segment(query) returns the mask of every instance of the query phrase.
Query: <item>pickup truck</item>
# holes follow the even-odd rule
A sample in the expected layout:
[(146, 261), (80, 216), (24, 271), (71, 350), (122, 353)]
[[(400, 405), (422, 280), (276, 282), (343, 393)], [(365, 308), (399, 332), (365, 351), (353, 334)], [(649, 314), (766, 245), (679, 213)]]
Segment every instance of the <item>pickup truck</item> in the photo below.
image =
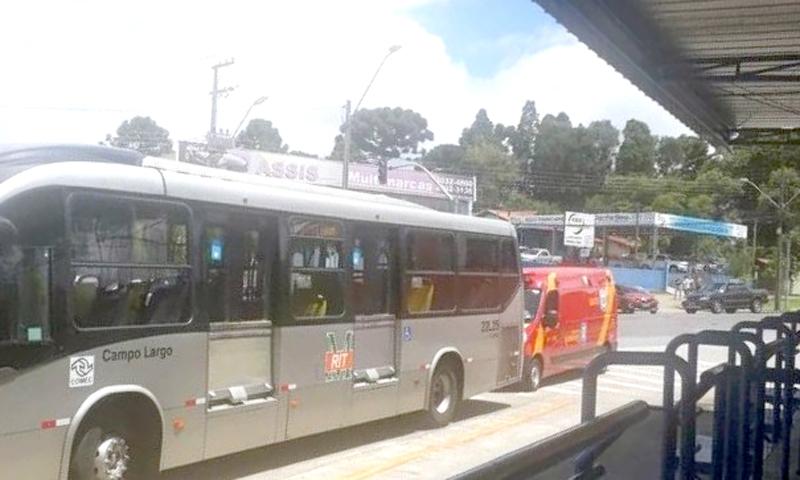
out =
[(521, 247), (520, 252), (520, 256), (523, 266), (528, 267), (532, 267), (546, 265), (556, 265), (562, 261), (562, 257), (560, 256), (551, 255), (548, 249), (539, 248)]
[(670, 272), (688, 273), (689, 269), (689, 262), (670, 258), (667, 254), (658, 254), (654, 257), (642, 263), (642, 268), (653, 269), (667, 270)]
[(727, 283), (716, 283), (702, 288), (695, 292), (688, 294), (683, 302), (682, 306), (686, 312), (692, 314), (699, 310), (707, 309), (714, 313), (720, 313), (724, 311), (728, 313), (733, 313), (738, 309), (746, 308), (755, 313), (760, 313), (767, 300), (767, 291), (762, 289), (754, 289), (740, 282), (729, 282)]

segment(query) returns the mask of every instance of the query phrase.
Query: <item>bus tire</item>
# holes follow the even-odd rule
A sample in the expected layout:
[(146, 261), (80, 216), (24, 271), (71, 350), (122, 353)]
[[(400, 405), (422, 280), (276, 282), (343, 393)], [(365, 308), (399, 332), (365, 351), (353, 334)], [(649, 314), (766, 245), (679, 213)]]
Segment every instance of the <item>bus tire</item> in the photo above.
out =
[(460, 398), (460, 386), (456, 369), (450, 361), (443, 361), (438, 365), (431, 379), (429, 390), (429, 400), (427, 410), (429, 423), (434, 427), (442, 427), (447, 425), (453, 420)]
[(70, 460), (69, 473), (69, 480), (150, 480), (158, 477), (158, 452), (161, 448), (153, 448), (159, 443), (148, 430), (146, 419), (121, 418), (101, 413), (86, 419), (76, 432)]
[(523, 390), (529, 392), (535, 391), (540, 387), (543, 372), (542, 363), (538, 357), (533, 358), (526, 358), (523, 367), (523, 375), (521, 383)]

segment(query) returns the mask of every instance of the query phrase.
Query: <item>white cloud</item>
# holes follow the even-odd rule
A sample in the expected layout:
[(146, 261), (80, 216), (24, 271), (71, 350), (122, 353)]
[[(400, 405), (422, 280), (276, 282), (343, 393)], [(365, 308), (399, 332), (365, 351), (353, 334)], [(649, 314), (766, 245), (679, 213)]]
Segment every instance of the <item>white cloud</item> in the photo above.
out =
[[(6, 46), (0, 54), (4, 72), (0, 79), (0, 142), (70, 141), (94, 143), (132, 115), (149, 115), (171, 131), (173, 138), (199, 138), (207, 131), (210, 111), (211, 63), (234, 56), (236, 65), (221, 70), (221, 85), (235, 85), (237, 90), (220, 102), (219, 126), (233, 129), (253, 99), (268, 94), (269, 101), (255, 108), (252, 115), (272, 119), (290, 147), (327, 155), (342, 118), (342, 106), (348, 97), (355, 103), (389, 45), (400, 44), (404, 47), (389, 60), (363, 104), (366, 108), (385, 105), (409, 107), (426, 116), (438, 142), (456, 142), (461, 130), (471, 122), (478, 108), (487, 108), (493, 121), (516, 124), (523, 101), (534, 98), (541, 114), (566, 111), (575, 123), (608, 117), (620, 128), (630, 116), (647, 121), (657, 134), (683, 134), (688, 130), (569, 35), (535, 53), (526, 53), (489, 78), (472, 77), (465, 66), (451, 59), (441, 38), (430, 33), (411, 17), (409, 8), (427, 0), (325, 2), (308, 0), (288, 2), (159, 2), (152, 0), (128, 3), (102, 1), (64, 2), (13, 2), (0, 9), (0, 42)], [(514, 39), (502, 39), (496, 55), (506, 57), (503, 45)]]

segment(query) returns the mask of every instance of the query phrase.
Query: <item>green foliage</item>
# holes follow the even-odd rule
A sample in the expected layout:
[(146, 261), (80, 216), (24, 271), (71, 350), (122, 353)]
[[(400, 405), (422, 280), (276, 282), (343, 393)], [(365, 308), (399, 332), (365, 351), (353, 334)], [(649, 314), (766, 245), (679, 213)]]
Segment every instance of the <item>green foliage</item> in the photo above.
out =
[(507, 153), (513, 151), (513, 145), (517, 137), (515, 126), (506, 126), (502, 124), (494, 124), (489, 118), (485, 109), (480, 109), (476, 115), (475, 119), (470, 127), (464, 129), (459, 140), (459, 145), (463, 148), (484, 144), (493, 144)]
[(501, 206), (510, 210), (525, 210), (534, 211), (540, 214), (558, 214), (563, 213), (564, 210), (558, 205), (545, 201), (533, 199), (525, 194), (517, 191), (511, 191), (506, 197)]
[(288, 151), (288, 145), (284, 144), (278, 129), (274, 127), (271, 121), (263, 119), (255, 118), (250, 121), (245, 129), (239, 133), (236, 139), (236, 145), (247, 149), (264, 151), (276, 153), (284, 153)]
[[(356, 161), (399, 158), (403, 154), (418, 153), (419, 145), (424, 142), (434, 139), (434, 135), (428, 128), (427, 120), (418, 113), (409, 109), (384, 107), (380, 108), (358, 110), (351, 118), (352, 125), (351, 152), (351, 158)], [(343, 154), (344, 134), (347, 126), (343, 124), (340, 128), (341, 134), (336, 136), (335, 145), (331, 157), (335, 159), (341, 159)]]
[(511, 143), (513, 154), (526, 166), (532, 162), (536, 139), (539, 129), (539, 117), (534, 101), (528, 100), (523, 107), (520, 119), (516, 129), (515, 135)]
[(558, 116), (546, 115), (539, 126), (532, 162), (528, 166), (526, 173), (526, 183), (536, 198), (560, 204), (567, 208), (580, 208), (587, 196), (600, 190), (611, 168), (611, 158), (618, 143), (618, 132), (609, 121), (592, 122), (587, 128), (581, 125), (573, 127), (567, 115), (562, 112)]
[(623, 132), (624, 139), (617, 156), (616, 169), (616, 173), (621, 174), (638, 174), (651, 175), (655, 173), (656, 155), (656, 137), (652, 136), (648, 126), (643, 122), (633, 119), (627, 122)]
[(465, 149), (459, 145), (449, 144), (442, 144), (436, 146), (424, 155), (420, 161), (427, 167), (431, 169), (440, 169), (445, 171), (458, 172), (464, 169), (464, 165)]
[(468, 146), (465, 151), (464, 164), (466, 171), (474, 175), (477, 180), (477, 207), (482, 208), (492, 208), (505, 205), (510, 196), (514, 192), (513, 185), (518, 178), (519, 162), (516, 158), (506, 152), (501, 146), (494, 142), (488, 141)]
[(169, 132), (149, 117), (137, 116), (123, 122), (116, 131), (116, 136), (106, 135), (106, 142), (112, 146), (116, 147), (129, 149), (138, 151), (144, 154), (154, 156), (161, 156), (172, 152), (172, 142), (169, 137)]

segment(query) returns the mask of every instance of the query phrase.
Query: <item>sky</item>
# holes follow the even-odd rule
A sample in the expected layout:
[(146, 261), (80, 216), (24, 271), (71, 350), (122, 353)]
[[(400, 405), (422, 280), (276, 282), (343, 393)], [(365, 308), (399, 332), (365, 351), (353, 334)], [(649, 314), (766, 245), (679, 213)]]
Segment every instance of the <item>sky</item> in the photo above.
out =
[(253, 109), (249, 118), (266, 118), (273, 122), (290, 148), (324, 156), (329, 154), (343, 117), (347, 98), (356, 103), (381, 60), (392, 44), (402, 47), (389, 58), (365, 98), (361, 108), (401, 106), (423, 114), (436, 138), (426, 146), (457, 142), (462, 129), (471, 124), (478, 109), (485, 108), (494, 123), (517, 124), (524, 101), (535, 100), (540, 116), (565, 111), (575, 124), (608, 118), (621, 130), (629, 117), (644, 120), (657, 135), (678, 135), (691, 132), (609, 66), (530, 0), (346, 0), (184, 1), (34, 0), (5, 3), (0, 9), (0, 63), (0, 143), (57, 142), (96, 143), (115, 131), (122, 121), (137, 115), (148, 116), (170, 131), (172, 140), (199, 140), (209, 130), (212, 65), (232, 57), (236, 63), (220, 70), (220, 86), (235, 89), (219, 102), (218, 126), (233, 131), (253, 101), (263, 95), (270, 98)]

